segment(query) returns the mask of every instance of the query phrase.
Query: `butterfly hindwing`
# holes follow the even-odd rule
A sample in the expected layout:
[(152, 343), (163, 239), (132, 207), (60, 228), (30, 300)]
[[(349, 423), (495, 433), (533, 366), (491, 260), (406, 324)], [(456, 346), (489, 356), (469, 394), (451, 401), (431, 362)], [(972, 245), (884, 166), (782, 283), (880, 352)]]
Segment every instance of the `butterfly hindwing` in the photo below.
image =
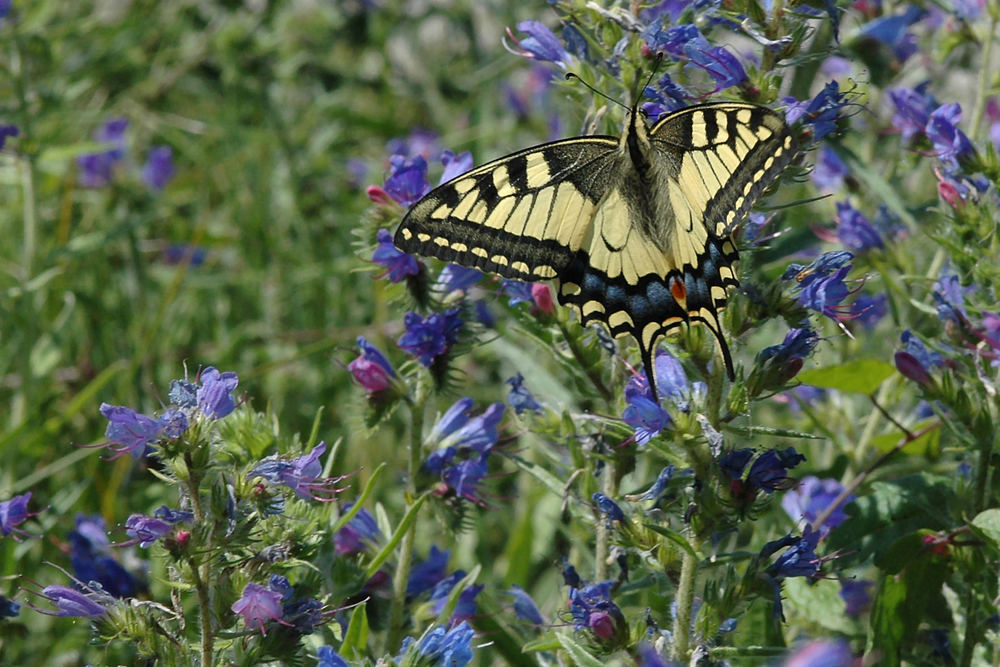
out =
[(553, 142), (515, 153), (472, 170), (434, 189), (410, 209), (396, 232), (395, 243), (402, 251), (429, 256), (524, 281), (555, 279), (572, 258), (587, 231), (596, 206), (604, 196), (607, 187), (601, 176), (611, 168), (617, 144), (613, 137), (584, 137)]

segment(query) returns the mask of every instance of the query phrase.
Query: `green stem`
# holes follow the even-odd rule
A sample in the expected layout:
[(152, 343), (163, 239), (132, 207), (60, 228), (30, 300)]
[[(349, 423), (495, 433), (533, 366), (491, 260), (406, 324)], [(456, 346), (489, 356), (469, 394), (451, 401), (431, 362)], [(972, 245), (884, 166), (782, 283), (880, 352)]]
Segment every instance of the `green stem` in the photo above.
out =
[[(689, 656), (690, 632), (694, 597), (693, 593), (696, 578), (697, 564), (697, 559), (688, 551), (683, 549), (680, 578), (678, 582), (675, 596), (676, 612), (673, 629), (674, 639), (671, 658), (683, 664), (687, 664)], [(698, 545), (693, 545), (696, 553)]]
[(998, 19), (995, 12), (991, 12), (991, 16), (987, 31), (979, 74), (976, 99), (970, 121), (970, 136), (976, 139), (984, 115), (986, 103), (989, 96), (990, 76), (992, 71), (990, 66), (994, 40)]
[[(406, 598), (406, 591), (413, 555), (416, 531), (415, 530), (416, 522), (413, 522), (400, 543), (400, 549), (393, 581), (393, 595), (390, 610), (389, 628), (386, 649), (391, 652), (401, 643), (404, 630), (402, 621)], [(414, 502), (417, 497), (416, 478), (421, 462), (425, 397), (420, 395), (412, 402), (408, 402), (411, 420), (410, 430), (411, 434), (409, 450), (408, 477), (406, 493), (408, 506)]]
[(567, 343), (570, 350), (577, 361), (581, 369), (583, 369), (588, 378), (600, 394), (603, 400), (609, 402), (613, 399), (613, 395), (611, 391), (605, 384), (603, 380), (593, 369), (591, 365), (586, 362), (586, 356), (580, 347), (577, 339), (571, 335), (562, 321), (558, 321), (559, 329)]
[[(602, 517), (598, 517), (595, 528), (595, 581), (603, 581), (608, 579), (607, 569), (608, 565), (609, 543), (609, 531)], [(617, 462), (613, 455), (605, 466), (604, 473), (602, 493), (609, 498), (615, 499), (618, 494)]]

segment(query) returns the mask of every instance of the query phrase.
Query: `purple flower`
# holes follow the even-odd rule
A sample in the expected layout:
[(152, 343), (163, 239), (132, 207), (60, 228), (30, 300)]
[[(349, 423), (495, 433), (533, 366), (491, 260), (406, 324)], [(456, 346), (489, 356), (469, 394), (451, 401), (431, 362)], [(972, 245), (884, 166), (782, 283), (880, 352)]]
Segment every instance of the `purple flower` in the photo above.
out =
[[(781, 502), (782, 507), (793, 520), (803, 519), (811, 525), (830, 505), (840, 494), (844, 488), (840, 483), (833, 479), (820, 479), (814, 476), (807, 476), (801, 480), (796, 488), (788, 490), (784, 495)], [(825, 530), (835, 528), (848, 518), (842, 507), (854, 500), (855, 496), (851, 494), (832, 512), (823, 525)]]
[(105, 615), (109, 607), (114, 603), (114, 599), (95, 588), (87, 587), (87, 592), (82, 592), (70, 587), (58, 585), (44, 587), (41, 594), (58, 608), (57, 613), (35, 608), (35, 610), (48, 615), (64, 617), (94, 618)]
[(575, 568), (564, 555), (562, 558), (562, 575), (564, 584), (573, 588), (579, 588), (582, 584), (581, 579)]
[(70, 545), (70, 560), (76, 580), (88, 582), (97, 581), (105, 591), (117, 598), (131, 597), (135, 595), (139, 587), (138, 582), (123, 566), (110, 555), (110, 545), (106, 532), (106, 523), (100, 515), (90, 516), (78, 514), (76, 518), (76, 529), (69, 533), (68, 538)]
[(116, 118), (108, 121), (95, 133), (95, 141), (112, 145), (108, 149), (93, 153), (82, 154), (77, 157), (77, 164), (79, 171), (79, 181), (84, 187), (95, 188), (103, 187), (111, 182), (114, 166), (124, 158), (126, 151), (125, 133), (128, 127), (129, 121), (124, 118)]
[(116, 457), (126, 453), (137, 459), (146, 453), (148, 445), (157, 441), (166, 429), (166, 424), (139, 413), (127, 407), (110, 405), (103, 402), (99, 408), (101, 413), (109, 422), (105, 432), (106, 437), (116, 453)]
[[(373, 515), (363, 507), (352, 517), (349, 522), (332, 537), (336, 554), (352, 554), (362, 551), (369, 545), (375, 544), (381, 537), (381, 533)], [(354, 503), (348, 503), (343, 507), (344, 514), (352, 509)]]
[(189, 522), (193, 520), (194, 516), (192, 512), (183, 510), (175, 510), (164, 504), (155, 510), (153, 516), (157, 519), (164, 521), (171, 524), (175, 524), (183, 522)]
[(902, 375), (922, 385), (927, 385), (931, 382), (930, 370), (943, 365), (943, 359), (940, 354), (925, 347), (922, 341), (907, 330), (901, 334), (901, 340), (905, 349), (895, 352), (894, 359), (897, 369)]
[(891, 121), (893, 126), (900, 130), (904, 141), (909, 141), (914, 134), (923, 132), (929, 121), (931, 112), (939, 106), (932, 96), (926, 93), (927, 84), (926, 82), (913, 89), (904, 88), (890, 89), (888, 94), (896, 109), (895, 113)]
[(471, 152), (467, 151), (457, 155), (453, 151), (445, 149), (441, 152), (440, 159), (444, 168), (439, 182), (442, 184), (454, 179), (468, 171), (474, 166), (474, 161)]
[(793, 123), (801, 119), (804, 124), (812, 127), (814, 139), (818, 141), (837, 129), (837, 124), (842, 118), (841, 111), (848, 103), (846, 98), (839, 90), (839, 84), (835, 81), (830, 81), (812, 100), (805, 102), (799, 102), (791, 97), (787, 97), (783, 100), (788, 106), (786, 113), (786, 122)]
[(789, 265), (783, 274), (781, 280), (788, 280), (793, 279), (802, 287), (808, 285), (811, 281), (828, 276), (834, 271), (850, 263), (853, 258), (853, 253), (846, 251), (830, 251), (822, 254), (806, 267), (795, 263)]
[(0, 502), (0, 535), (7, 536), (13, 533), (24, 534), (22, 530), (15, 527), (23, 522), (29, 517), (33, 515), (27, 511), (27, 505), (32, 495), (32, 492), (27, 492), (21, 495), (13, 497), (6, 501)]
[(661, 470), (652, 486), (644, 492), (635, 496), (627, 496), (626, 498), (631, 501), (642, 501), (649, 500), (654, 501), (654, 506), (668, 491), (668, 486), (676, 471), (675, 465), (668, 465)]
[(264, 459), (250, 471), (248, 478), (261, 477), (271, 483), (287, 486), (300, 498), (325, 502), (332, 501), (340, 490), (336, 486), (344, 477), (320, 477), (323, 467), (318, 459), (326, 450), (325, 442), (321, 442), (307, 454), (291, 459), (286, 459), (274, 454)]
[(407, 312), (404, 317), (405, 333), (398, 339), (397, 344), (401, 349), (418, 358), (422, 365), (429, 367), (433, 364), (436, 358), (444, 354), (457, 340), (463, 324), (460, 314), (460, 308), (456, 307), (441, 313), (433, 313), (425, 318), (414, 312)]
[(717, 461), (721, 471), (732, 480), (737, 480), (742, 478), (743, 472), (750, 461), (753, 458), (754, 450), (750, 448), (741, 448), (724, 452)]
[(232, 412), (237, 407), (231, 395), (238, 385), (238, 375), (234, 372), (226, 372), (220, 373), (216, 368), (209, 366), (202, 371), (199, 378), (201, 385), (197, 391), (197, 403), (202, 413), (208, 417), (215, 419), (223, 418)]
[(533, 284), (509, 279), (503, 279), (501, 283), (501, 290), (509, 297), (508, 305), (513, 306), (523, 302), (532, 303), (532, 290)]
[(792, 446), (782, 450), (767, 450), (759, 456), (754, 461), (747, 476), (746, 483), (769, 494), (776, 490), (787, 488), (791, 481), (787, 474), (788, 470), (805, 461), (806, 457), (800, 454)]
[(473, 268), (467, 268), (452, 264), (448, 264), (442, 270), (435, 285), (435, 290), (444, 294), (448, 294), (454, 291), (466, 291), (472, 286), (479, 282), (483, 278), (483, 274), (479, 271)]
[(348, 364), (348, 369), (355, 380), (369, 395), (383, 391), (390, 387), (396, 375), (392, 366), (380, 351), (368, 342), (363, 336), (359, 336), (356, 341), (358, 347), (361, 351), (361, 355)]
[(150, 149), (147, 160), (142, 169), (142, 180), (150, 187), (156, 190), (162, 190), (174, 176), (175, 172), (171, 148), (167, 146), (157, 146)]
[(612, 499), (601, 493), (595, 492), (592, 496), (592, 500), (596, 503), (599, 510), (605, 519), (605, 524), (608, 529), (612, 529), (612, 523), (616, 521), (624, 524), (627, 520), (622, 510)]
[(415, 565), (411, 569), (406, 592), (407, 596), (413, 598), (420, 596), (424, 592), (431, 590), (444, 578), (451, 551), (438, 549), (436, 545), (432, 545), (427, 559)]
[(16, 137), (19, 136), (20, 132), (19, 128), (14, 125), (10, 125), (0, 124), (0, 150), (2, 150), (8, 138)]
[(827, 145), (823, 145), (811, 177), (818, 189), (831, 192), (838, 190), (842, 187), (845, 179), (850, 173), (848, 167), (834, 150)]
[(159, 539), (171, 534), (173, 527), (171, 522), (137, 513), (130, 515), (125, 524), (128, 535), (138, 542), (140, 547), (147, 548)]
[(420, 156), (409, 159), (394, 154), (390, 159), (392, 170), (383, 187), (384, 191), (395, 201), (405, 207), (410, 207), (425, 195), (430, 189), (427, 173), (428, 169), (426, 160)]
[(422, 266), (415, 257), (401, 251), (395, 247), (391, 233), (385, 229), (379, 229), (376, 236), (377, 245), (372, 257), (372, 262), (386, 269), (385, 273), (380, 277), (387, 277), (390, 282), (397, 283), (409, 276), (419, 274)]
[(871, 222), (859, 211), (851, 206), (847, 200), (836, 203), (838, 225), (837, 234), (844, 247), (854, 252), (861, 252), (873, 248), (881, 249), (885, 247), (879, 233)]
[(389, 155), (396, 155), (404, 157), (414, 157), (419, 156), (427, 160), (440, 153), (440, 146), (438, 134), (428, 130), (418, 128), (411, 131), (406, 138), (394, 138), (388, 141), (386, 148)]
[(797, 647), (782, 663), (783, 667), (848, 667), (855, 663), (855, 658), (847, 641), (840, 639), (820, 639), (814, 640)]
[(537, 21), (529, 20), (517, 23), (517, 30), (526, 34), (527, 36), (519, 39), (508, 29), (507, 33), (516, 46), (516, 49), (509, 49), (512, 53), (542, 61), (552, 62), (564, 68), (569, 60), (569, 56), (559, 40), (547, 27)]
[(871, 597), (868, 590), (874, 585), (873, 582), (864, 580), (843, 580), (841, 584), (840, 596), (845, 603), (846, 607), (846, 611), (849, 616), (855, 616), (864, 612), (871, 605)]
[(516, 617), (527, 621), (536, 625), (542, 625), (545, 623), (544, 619), (530, 595), (522, 588), (516, 585), (513, 585), (505, 592), (514, 598), (513, 605)]
[(532, 394), (527, 388), (523, 386), (523, 376), (519, 373), (505, 381), (511, 387), (508, 396), (508, 403), (515, 411), (519, 415), (526, 411), (542, 412), (542, 406), (537, 402)]
[(951, 103), (940, 106), (930, 113), (928, 121), (925, 127), (925, 132), (934, 147), (937, 157), (950, 167), (958, 168), (960, 159), (970, 156), (974, 151), (968, 137), (956, 127), (962, 116), (961, 108), (958, 103)]
[(266, 635), (265, 624), (271, 621), (278, 621), (282, 616), (282, 595), (275, 591), (255, 583), (248, 583), (244, 589), (241, 598), (231, 605), (231, 610), (238, 615), (243, 616), (246, 627), (258, 629), (261, 633)]
[[(476, 458), (467, 459), (445, 468), (441, 474), (441, 479), (456, 496), (474, 502), (481, 502), (478, 492), (479, 486), (488, 472), (487, 460), (488, 452)], [(454, 451), (451, 447), (446, 449)]]
[(622, 613), (616, 604), (609, 599), (613, 582), (604, 581), (597, 584), (586, 585), (581, 588), (569, 588), (570, 614), (577, 630), (590, 630), (596, 638), (605, 644), (616, 645), (627, 639), (628, 631), (627, 623)]
[[(447, 630), (439, 626), (424, 635), (416, 644), (416, 656), (421, 659), (419, 664), (437, 665), (443, 667), (464, 667), (472, 661), (473, 657), (471, 641), (476, 632), (463, 620), (461, 623)], [(403, 642), (400, 655), (408, 653), (415, 641), (410, 637), (406, 637)]]

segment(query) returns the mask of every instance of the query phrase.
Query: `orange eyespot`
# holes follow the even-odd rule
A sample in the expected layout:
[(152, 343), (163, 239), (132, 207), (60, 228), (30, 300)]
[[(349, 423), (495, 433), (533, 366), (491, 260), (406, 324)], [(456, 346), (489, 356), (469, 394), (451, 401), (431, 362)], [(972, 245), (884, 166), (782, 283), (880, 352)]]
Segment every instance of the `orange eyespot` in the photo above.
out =
[(686, 298), (686, 288), (683, 282), (678, 277), (674, 277), (671, 281), (670, 286), (671, 293), (677, 303), (683, 307), (685, 306)]

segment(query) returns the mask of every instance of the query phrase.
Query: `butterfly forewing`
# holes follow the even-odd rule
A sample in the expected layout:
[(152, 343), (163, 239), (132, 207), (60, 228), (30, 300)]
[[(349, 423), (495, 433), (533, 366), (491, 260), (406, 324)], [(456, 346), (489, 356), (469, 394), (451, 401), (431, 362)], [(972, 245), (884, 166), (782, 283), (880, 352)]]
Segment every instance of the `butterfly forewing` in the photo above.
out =
[(585, 137), (549, 143), (513, 154), (479, 167), (436, 188), (413, 206), (404, 218), (395, 235), (395, 243), (402, 251), (430, 256), (518, 280), (533, 281), (557, 278), (580, 246), (595, 209), (607, 190), (607, 178), (615, 160), (617, 141), (610, 137)]

